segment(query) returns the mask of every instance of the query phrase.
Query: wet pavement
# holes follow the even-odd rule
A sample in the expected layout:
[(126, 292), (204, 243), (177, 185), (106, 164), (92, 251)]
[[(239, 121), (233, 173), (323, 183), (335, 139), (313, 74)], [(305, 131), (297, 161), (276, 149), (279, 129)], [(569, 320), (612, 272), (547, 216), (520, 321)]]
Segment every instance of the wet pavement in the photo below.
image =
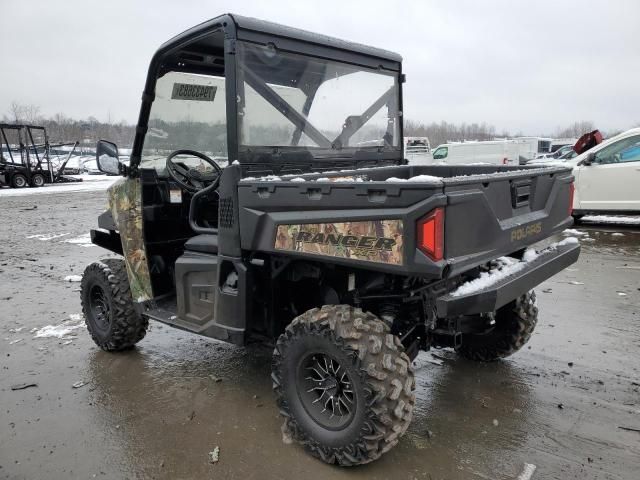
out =
[[(638, 479), (640, 461), (640, 228), (591, 225), (574, 227), (585, 233), (580, 262), (537, 288), (540, 320), (529, 346), (508, 360), (485, 365), (465, 361), (448, 351), (421, 354), (416, 361), (417, 402), (412, 425), (397, 447), (373, 464), (349, 469), (328, 466), (306, 455), (297, 445), (284, 445), (269, 378), (270, 350), (261, 347), (239, 348), (153, 323), (148, 334), (135, 350), (112, 355), (96, 348), (83, 328), (73, 330), (74, 338), (34, 338), (33, 329), (65, 322), (75, 326), (80, 312), (78, 285), (63, 278), (81, 273), (87, 263), (107, 255), (103, 250), (87, 245), (84, 237), (106, 205), (104, 192), (0, 198), (0, 479), (125, 478), (193, 479), (334, 479), (517, 479), (525, 470), (525, 464), (536, 465), (533, 479)], [(208, 455), (218, 445), (220, 462), (210, 465)], [(10, 387), (33, 383), (38, 385), (15, 391)]]

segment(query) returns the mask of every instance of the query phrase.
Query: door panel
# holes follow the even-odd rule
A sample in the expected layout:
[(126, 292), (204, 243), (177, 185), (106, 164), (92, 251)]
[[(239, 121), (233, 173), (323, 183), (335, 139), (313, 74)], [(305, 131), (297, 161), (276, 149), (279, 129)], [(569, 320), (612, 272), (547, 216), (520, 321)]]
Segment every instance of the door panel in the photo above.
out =
[(640, 210), (640, 135), (634, 135), (622, 139), (609, 145), (595, 153), (592, 164), (578, 167), (577, 178), (577, 185), (579, 204), (579, 209), (610, 210)]
[(640, 162), (627, 162), (629, 163), (599, 164), (579, 167), (578, 181), (577, 183), (581, 209), (616, 210), (640, 210)]

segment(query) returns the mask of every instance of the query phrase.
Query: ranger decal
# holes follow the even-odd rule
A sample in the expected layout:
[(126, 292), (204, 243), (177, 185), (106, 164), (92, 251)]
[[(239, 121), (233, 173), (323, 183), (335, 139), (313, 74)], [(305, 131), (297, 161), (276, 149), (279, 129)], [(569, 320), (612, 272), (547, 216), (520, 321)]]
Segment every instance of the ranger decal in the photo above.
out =
[(341, 223), (278, 225), (275, 242), (275, 249), (301, 252), (320, 255), (345, 258), (397, 265), (403, 265), (403, 254), (402, 242), (403, 226), (401, 220), (376, 220), (368, 221)]

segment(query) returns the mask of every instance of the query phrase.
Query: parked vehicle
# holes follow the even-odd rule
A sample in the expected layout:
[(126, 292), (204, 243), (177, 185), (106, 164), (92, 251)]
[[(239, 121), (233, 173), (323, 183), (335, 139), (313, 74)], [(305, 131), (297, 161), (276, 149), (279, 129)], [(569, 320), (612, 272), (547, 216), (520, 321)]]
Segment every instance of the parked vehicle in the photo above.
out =
[[(559, 148), (552, 153), (543, 153), (539, 154), (533, 159), (526, 162), (525, 164), (541, 163), (540, 160), (552, 161), (556, 159), (565, 158), (565, 154), (572, 152), (576, 155), (578, 154), (573, 150), (573, 145), (566, 145)], [(573, 158), (570, 155), (569, 158)]]
[(427, 163), (431, 157), (431, 146), (428, 137), (404, 137), (404, 145), (405, 157), (410, 163), (421, 164)]
[(102, 173), (99, 168), (96, 160), (91, 160), (84, 162), (83, 166), (84, 170), (84, 172), (88, 174), (89, 175), (98, 175), (102, 174)]
[(553, 140), (549, 138), (541, 137), (517, 137), (512, 140), (515, 143), (514, 150), (512, 154), (519, 164), (523, 164), (539, 155), (549, 154), (551, 152)]
[(571, 148), (560, 153), (562, 154), (558, 156), (554, 154), (548, 155), (550, 156), (545, 156), (528, 161), (526, 164), (532, 166), (532, 165), (555, 164), (562, 164), (558, 162), (564, 162), (571, 159), (575, 158), (578, 154)]
[[(121, 256), (89, 264), (83, 275), (80, 296), (87, 327), (95, 343), (106, 351), (126, 350), (142, 340), (152, 318), (181, 329), (241, 345), (258, 341), (274, 347), (271, 377), (286, 432), (312, 454), (326, 462), (347, 466), (371, 462), (395, 446), (410, 424), (415, 401), (412, 361), (420, 350), (447, 346), (473, 361), (490, 361), (509, 356), (526, 344), (536, 326), (538, 310), (532, 288), (577, 260), (580, 245), (566, 241), (536, 252), (526, 249), (571, 225), (572, 170), (562, 167), (540, 168), (497, 166), (409, 166), (403, 158), (401, 102), (402, 58), (394, 53), (241, 16), (225, 15), (200, 24), (163, 44), (150, 62), (130, 164), (121, 163), (115, 144), (100, 140), (95, 153), (100, 170), (125, 176), (108, 190), (110, 205), (91, 232), (93, 243)], [(224, 168), (205, 151), (228, 159)], [(302, 112), (291, 104), (301, 98)], [(289, 92), (287, 99), (277, 93), (281, 88)], [(378, 146), (363, 143), (380, 139)]]
[(557, 139), (552, 139), (550, 146), (550, 153), (554, 153), (561, 148), (568, 147), (573, 147), (579, 139), (576, 138), (561, 138)]
[(84, 167), (82, 163), (81, 164), (82, 157), (77, 155), (70, 157), (62, 171), (66, 175), (76, 175), (84, 173)]
[[(0, 127), (0, 187), (4, 185), (15, 188), (32, 187), (42, 187), (47, 183), (71, 181), (77, 180), (62, 176), (66, 163), (79, 142), (73, 142), (51, 145), (45, 128), (40, 126), (17, 124), (8, 124), (2, 123)], [(51, 148), (67, 145), (71, 147), (69, 154), (59, 167), (52, 164)]]
[(573, 145), (564, 145), (555, 150), (552, 154), (554, 158), (560, 158), (564, 156), (566, 154), (570, 152), (575, 152), (573, 149)]
[(432, 156), (434, 164), (445, 164), (450, 165), (476, 163), (486, 163), (506, 165), (513, 162), (513, 158), (509, 159), (508, 141), (502, 140), (496, 141), (472, 141), (456, 143), (449, 143), (438, 146), (433, 152)]
[(476, 141), (452, 142), (438, 146), (433, 152), (433, 159), (432, 163), (453, 165), (458, 164), (483, 163), (510, 165), (524, 164), (533, 159), (541, 152), (548, 153), (551, 143), (550, 139), (538, 137), (519, 137), (511, 139), (503, 139), (487, 141)]
[(574, 217), (579, 218), (586, 214), (640, 214), (640, 128), (635, 128), (602, 142), (589, 150), (566, 162), (574, 166), (573, 172), (576, 179), (575, 197), (573, 203)]

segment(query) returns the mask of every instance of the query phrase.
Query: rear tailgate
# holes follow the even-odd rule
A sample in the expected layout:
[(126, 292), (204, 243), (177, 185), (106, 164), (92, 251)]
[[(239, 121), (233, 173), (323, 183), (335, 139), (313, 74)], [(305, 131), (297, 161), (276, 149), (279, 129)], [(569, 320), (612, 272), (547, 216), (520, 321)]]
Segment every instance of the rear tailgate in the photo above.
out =
[(450, 267), (449, 275), (453, 275), (501, 256), (508, 255), (561, 231), (571, 225), (573, 221), (570, 215), (571, 201), (571, 185), (574, 178), (570, 169), (563, 167), (549, 167), (545, 168), (526, 169), (504, 172), (491, 172), (481, 175), (451, 177), (444, 179), (444, 192), (448, 197), (445, 222), (445, 255)]

